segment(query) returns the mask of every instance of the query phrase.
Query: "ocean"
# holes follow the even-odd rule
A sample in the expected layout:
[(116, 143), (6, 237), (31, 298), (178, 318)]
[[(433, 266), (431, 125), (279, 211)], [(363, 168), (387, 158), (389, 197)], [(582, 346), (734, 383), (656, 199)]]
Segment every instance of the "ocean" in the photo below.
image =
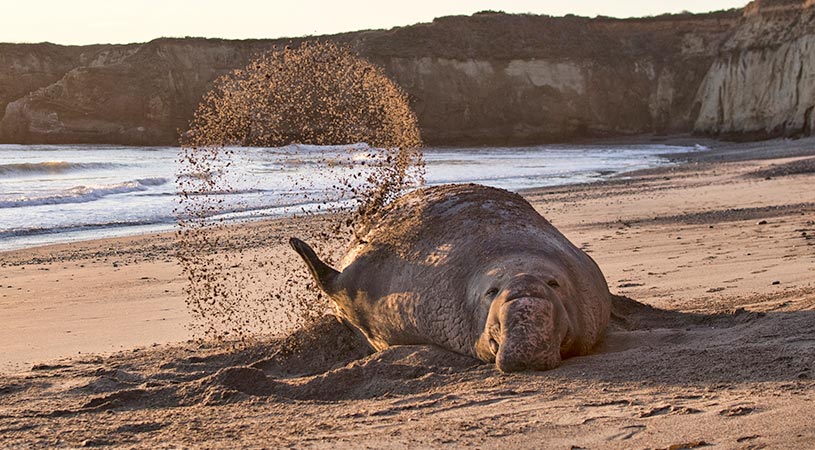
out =
[[(174, 211), (178, 204), (175, 181), (179, 166), (179, 148), (84, 145), (0, 145), (0, 251), (64, 242), (172, 230), (176, 220)], [(529, 147), (429, 148), (423, 149), (426, 166), (426, 185), (473, 182), (517, 191), (528, 188), (596, 181), (623, 172), (669, 164), (666, 155), (692, 151), (700, 147), (656, 145), (577, 146), (550, 145)], [(224, 204), (224, 215), (236, 219), (259, 219), (285, 216), (315, 205), (304, 205), (294, 179), (310, 179), (311, 199), (320, 199), (320, 192), (331, 189), (330, 181), (321, 179), (319, 163), (330, 152), (357, 153), (361, 159), (366, 155), (366, 146), (332, 148), (293, 145), (285, 148), (239, 148), (233, 171), (242, 184), (240, 188), (219, 194), (228, 199)]]

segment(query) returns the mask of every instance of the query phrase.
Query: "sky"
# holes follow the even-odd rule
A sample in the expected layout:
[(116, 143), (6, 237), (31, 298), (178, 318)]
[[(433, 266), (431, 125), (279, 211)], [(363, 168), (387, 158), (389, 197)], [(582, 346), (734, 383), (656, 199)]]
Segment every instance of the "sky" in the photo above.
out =
[(213, 37), (235, 39), (291, 37), (328, 34), (366, 29), (383, 29), (431, 21), (436, 17), (451, 15), (466, 15), (485, 10), (560, 16), (570, 13), (583, 16), (637, 17), (686, 11), (697, 12), (743, 7), (748, 0), (494, 0), (411, 0), (399, 2), (382, 0), (217, 0), (0, 0), (0, 42), (28, 43), (49, 42), (69, 45), (144, 42), (160, 37)]

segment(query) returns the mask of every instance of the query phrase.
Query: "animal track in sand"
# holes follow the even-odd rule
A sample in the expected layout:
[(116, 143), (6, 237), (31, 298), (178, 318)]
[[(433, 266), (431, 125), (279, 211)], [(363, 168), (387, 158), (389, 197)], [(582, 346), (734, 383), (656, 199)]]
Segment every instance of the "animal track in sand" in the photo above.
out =
[(621, 441), (630, 439), (647, 428), (645, 425), (630, 425), (622, 427), (618, 433), (613, 434), (606, 439), (610, 441), (615, 440), (619, 440)]
[(638, 415), (639, 418), (646, 418), (665, 415), (688, 414), (695, 414), (704, 412), (695, 408), (682, 406), (668, 405), (663, 405), (665, 406), (656, 407), (649, 410), (643, 412)]

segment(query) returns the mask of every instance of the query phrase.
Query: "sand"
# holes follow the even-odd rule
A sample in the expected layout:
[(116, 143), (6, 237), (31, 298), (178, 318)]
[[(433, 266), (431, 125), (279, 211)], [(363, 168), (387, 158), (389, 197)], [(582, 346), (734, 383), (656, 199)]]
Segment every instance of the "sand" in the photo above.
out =
[[(265, 338), (246, 348), (232, 349), (190, 340), (179, 271), (172, 258), (172, 238), (164, 234), (61, 245), (0, 254), (0, 447), (92, 447), (177, 448), (181, 447), (342, 448), (698, 448), (815, 448), (815, 188), (815, 139), (717, 146), (712, 153), (689, 155), (681, 165), (635, 173), (596, 184), (540, 189), (523, 193), (548, 219), (599, 263), (615, 295), (615, 315), (605, 341), (594, 355), (566, 360), (559, 369), (536, 373), (501, 374), (492, 366), (426, 346), (404, 346), (369, 355), (356, 337), (329, 318), (288, 338)], [(250, 227), (248, 245), (268, 245), (289, 253), (284, 240), (297, 229), (284, 221)]]

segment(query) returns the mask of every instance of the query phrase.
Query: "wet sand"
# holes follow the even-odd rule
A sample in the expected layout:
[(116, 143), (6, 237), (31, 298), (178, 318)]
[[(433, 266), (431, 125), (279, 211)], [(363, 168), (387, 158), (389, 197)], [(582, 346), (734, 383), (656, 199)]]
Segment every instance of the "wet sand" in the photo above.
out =
[[(724, 448), (809, 448), (815, 443), (815, 259), (815, 139), (718, 146), (710, 153), (690, 155), (682, 165), (630, 174), (601, 183), (533, 190), (522, 193), (542, 214), (598, 262), (615, 294), (615, 317), (605, 342), (595, 355), (567, 360), (560, 368), (548, 372), (505, 375), (488, 366), (426, 346), (398, 347), (366, 357), (353, 337), (329, 320), (284, 341), (268, 338), (240, 351), (189, 341), (181, 275), (172, 257), (172, 236), (154, 235), (53, 246), (0, 254), (0, 434), (0, 446), (245, 447), (434, 448), (442, 446), (484, 448), (692, 448), (714, 445)], [(282, 255), (290, 251), (284, 241), (298, 226), (284, 221), (248, 227), (245, 246), (275, 246)]]

